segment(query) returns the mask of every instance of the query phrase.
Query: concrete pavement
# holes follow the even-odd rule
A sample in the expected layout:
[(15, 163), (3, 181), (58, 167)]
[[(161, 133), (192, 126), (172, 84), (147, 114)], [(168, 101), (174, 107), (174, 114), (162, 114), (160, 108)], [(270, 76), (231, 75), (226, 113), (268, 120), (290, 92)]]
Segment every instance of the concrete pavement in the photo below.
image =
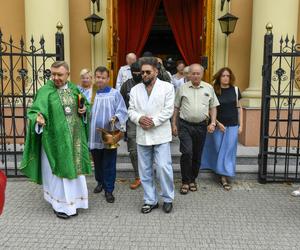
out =
[(174, 211), (170, 214), (166, 214), (159, 208), (146, 215), (140, 213), (140, 209), (143, 203), (142, 198), (142, 187), (134, 191), (129, 189), (129, 179), (118, 178), (115, 192), (116, 200), (115, 204), (109, 204), (105, 201), (103, 193), (99, 194), (92, 193), (95, 183), (93, 177), (88, 177), (89, 199), (89, 209), (79, 211), (79, 215), (69, 220), (63, 220), (56, 218), (49, 204), (44, 201), (41, 187), (29, 182), (25, 179), (9, 179), (7, 189), (7, 198), (4, 213), (0, 218), (0, 249), (300, 249), (300, 244), (298, 231), (300, 227), (300, 198), (291, 197), (290, 193), (295, 187), (285, 184), (259, 184), (254, 180), (239, 180), (235, 182), (232, 191), (226, 193), (212, 178), (205, 176), (200, 176), (199, 185), (199, 191), (183, 196), (178, 193), (180, 179), (175, 179), (176, 195), (174, 203)]

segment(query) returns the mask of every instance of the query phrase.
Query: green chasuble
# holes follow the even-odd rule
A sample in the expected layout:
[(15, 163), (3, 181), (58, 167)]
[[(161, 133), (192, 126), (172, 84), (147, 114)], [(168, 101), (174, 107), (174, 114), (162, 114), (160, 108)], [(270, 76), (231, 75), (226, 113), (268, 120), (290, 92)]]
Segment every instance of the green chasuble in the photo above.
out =
[[(87, 142), (88, 138), (88, 123), (85, 125), (83, 117), (78, 114), (78, 95), (81, 93), (75, 84), (68, 82), (68, 89), (57, 89), (54, 82), (49, 80), (45, 85), (38, 90), (33, 103), (27, 114), (28, 121), (27, 126), (27, 131), (25, 145), (21, 167), (21, 171), (33, 181), (39, 184), (42, 184), (41, 157), (41, 146), (43, 146), (52, 170), (53, 174), (61, 178), (74, 179), (78, 177), (78, 175), (91, 173), (91, 161)], [(41, 134), (37, 134), (35, 130), (36, 120), (38, 112), (42, 114), (45, 120), (46, 125)], [(89, 123), (89, 104), (85, 98), (85, 105), (87, 108), (86, 119)]]

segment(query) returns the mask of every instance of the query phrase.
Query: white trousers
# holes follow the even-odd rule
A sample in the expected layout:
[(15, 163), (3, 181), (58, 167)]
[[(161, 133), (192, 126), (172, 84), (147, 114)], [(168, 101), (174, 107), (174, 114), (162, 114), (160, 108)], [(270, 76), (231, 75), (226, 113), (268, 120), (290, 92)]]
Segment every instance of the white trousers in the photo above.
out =
[(174, 189), (173, 172), (171, 156), (170, 145), (169, 143), (159, 144), (160, 145), (147, 146), (137, 145), (138, 157), (139, 173), (141, 181), (144, 191), (144, 201), (146, 204), (153, 205), (158, 202), (158, 195), (155, 183), (154, 168), (154, 163), (156, 167), (156, 172), (157, 178), (160, 184), (161, 190), (160, 195), (164, 202), (173, 202), (174, 198)]

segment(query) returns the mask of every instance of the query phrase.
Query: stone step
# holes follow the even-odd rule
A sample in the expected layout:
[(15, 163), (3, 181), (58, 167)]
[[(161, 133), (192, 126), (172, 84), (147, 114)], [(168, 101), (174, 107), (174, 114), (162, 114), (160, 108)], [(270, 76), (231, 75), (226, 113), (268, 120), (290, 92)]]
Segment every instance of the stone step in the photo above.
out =
[[(257, 165), (258, 163), (257, 159), (257, 155), (237, 155), (237, 164), (240, 165)], [(129, 153), (127, 152), (118, 152), (117, 158), (117, 162), (120, 163), (130, 163)], [(178, 152), (173, 153), (172, 151), (172, 162), (175, 164), (179, 164), (180, 162), (180, 158), (181, 154)], [(6, 157), (6, 161), (11, 164), (15, 161), (15, 157), (12, 155), (7, 155)], [(22, 157), (22, 155), (21, 154), (16, 156), (16, 161), (19, 162), (21, 161)], [(1, 165), (2, 165), (1, 161), (0, 164)]]
[[(256, 165), (258, 164), (257, 160), (259, 149), (258, 147), (246, 147), (240, 144), (238, 144), (237, 155), (237, 164), (240, 165)], [(126, 142), (122, 141), (119, 142), (120, 146), (118, 148), (118, 153), (117, 162), (120, 163), (130, 163), (130, 160), (129, 155), (127, 151), (127, 147)], [(173, 136), (173, 140), (171, 143), (171, 147), (172, 161), (175, 165), (180, 163), (180, 156), (181, 154), (179, 150), (179, 142), (178, 138), (174, 137)]]
[[(235, 162), (239, 165), (257, 165), (258, 163), (257, 156), (237, 156), (237, 162)], [(120, 163), (130, 163), (130, 161), (129, 154), (125, 153), (126, 154), (118, 154), (117, 158), (117, 162)], [(172, 163), (175, 164), (179, 164), (180, 162), (180, 154), (172, 154)]]
[[(237, 165), (249, 165), (257, 166), (258, 160), (257, 161), (259, 151), (259, 147), (248, 147), (238, 144), (237, 153)], [(5, 147), (6, 152), (7, 150), (6, 161), (8, 164), (9, 168), (12, 166), (14, 161), (20, 162), (22, 158), (22, 152), (24, 145), (17, 144), (16, 146), (10, 144)], [(127, 149), (127, 145), (125, 141), (121, 140), (119, 143), (121, 147), (118, 147), (118, 152), (117, 163), (130, 163), (129, 155)], [(173, 164), (180, 164), (180, 156), (181, 154), (179, 150), (179, 141), (177, 137), (173, 137), (171, 144), (170, 142), (171, 148), (172, 160)], [(285, 165), (285, 156), (280, 156), (282, 157), (277, 157), (276, 162), (277, 160), (277, 165)], [(289, 165), (296, 165), (297, 157), (289, 157)], [(274, 158), (270, 157), (268, 161), (268, 165), (274, 163)], [(285, 148), (279, 146), (278, 150), (285, 153)], [(16, 150), (19, 152), (15, 157), (12, 152)], [(0, 161), (0, 168), (4, 168), (3, 163), (2, 165)], [(271, 146), (269, 150), (275, 150)], [(3, 154), (0, 159), (3, 160)], [(295, 149), (290, 149), (293, 150)]]
[[(257, 177), (258, 167), (254, 165), (237, 165), (236, 168), (236, 174), (238, 179), (256, 179)], [(134, 178), (134, 172), (131, 163), (117, 163), (117, 177), (120, 178)], [(179, 178), (181, 177), (180, 172), (180, 164), (173, 164), (174, 179), (175, 178)], [(207, 170), (200, 170), (200, 176), (204, 177), (208, 176), (212, 176), (211, 171)], [(13, 175), (15, 175), (14, 166), (14, 164), (8, 164), (8, 174)], [(17, 171), (17, 175), (22, 175), (19, 170)]]
[[(238, 145), (237, 154), (237, 164), (240, 165), (257, 165), (257, 159), (259, 148), (257, 147), (246, 147), (240, 144)], [(119, 143), (121, 147), (118, 147), (118, 153), (117, 162), (120, 163), (130, 163), (129, 152), (128, 154), (127, 148), (127, 144), (122, 139)], [(172, 162), (175, 164), (179, 164), (180, 160), (179, 142), (178, 138), (174, 137), (172, 143), (171, 141), (171, 146)], [(16, 145), (16, 149), (12, 144), (8, 145), (7, 145), (6, 149), (9, 153), (15, 150), (19, 151), (20, 152), (22, 151), (24, 146), (22, 145)], [(14, 156), (12, 155), (13, 154), (5, 156), (7, 157), (7, 162), (14, 162), (15, 160)], [(21, 153), (16, 156), (16, 160), (17, 162), (21, 161), (22, 156)]]
[[(243, 180), (258, 179), (258, 166), (257, 164), (255, 165), (236, 165), (236, 175), (235, 179)], [(133, 178), (134, 176), (134, 172), (131, 164), (129, 163), (118, 163), (117, 166), (117, 177), (120, 178)], [(200, 170), (199, 175), (200, 178), (215, 178), (215, 175), (209, 170)], [(175, 179), (180, 179), (181, 177), (180, 168), (180, 164), (173, 164), (173, 168), (174, 176)], [(283, 165), (277, 165), (276, 168), (276, 175), (277, 177), (281, 176), (283, 179), (285, 171), (285, 166)], [(295, 174), (297, 170), (295, 165), (291, 165), (289, 168), (289, 177), (291, 178), (295, 178)], [(271, 177), (273, 173), (273, 166), (269, 164), (268, 169), (268, 175), (271, 179)]]
[[(258, 179), (258, 165), (236, 165), (236, 175), (235, 179), (242, 180), (249, 180)], [(117, 163), (117, 177), (122, 179), (134, 179), (134, 172), (131, 163)], [(13, 163), (9, 163), (7, 170), (8, 175), (16, 177), (22, 177), (22, 173), (18, 170), (16, 175)], [(200, 170), (199, 175), (200, 179), (203, 178), (215, 178), (215, 175), (209, 170)], [(180, 168), (180, 164), (173, 164), (174, 179), (181, 179)], [(284, 178), (285, 166), (283, 165), (276, 165), (276, 176)], [(295, 174), (297, 170), (295, 165), (289, 165), (289, 178), (293, 179), (296, 175)], [(273, 168), (270, 164), (268, 167), (268, 176), (271, 178), (273, 174)], [(4, 170), (4, 166), (0, 166), (0, 170)]]
[[(259, 149), (258, 147), (246, 147), (238, 143), (237, 156), (237, 163), (236, 169), (237, 175), (243, 175), (248, 174), (257, 175), (258, 167), (258, 160), (257, 160)], [(129, 175), (132, 175), (132, 169), (126, 143), (122, 139), (119, 144), (117, 160), (117, 167), (118, 173), (129, 173)], [(180, 173), (180, 169), (179, 165), (180, 161), (179, 140), (174, 137), (171, 145), (172, 161), (174, 169), (174, 173)], [(7, 155), (7, 167), (10, 171), (10, 172), (14, 173), (15, 164), (14, 163), (15, 159), (13, 155)], [(285, 161), (284, 157), (277, 157), (277, 168), (276, 172), (284, 172)], [(292, 169), (288, 172), (292, 172), (296, 165), (296, 158), (290, 158), (289, 165)], [(21, 154), (16, 156), (17, 165), (19, 166), (22, 156)], [(271, 172), (273, 160), (271, 157), (268, 162), (269, 168), (268, 168)], [(14, 151), (12, 145), (7, 146), (8, 151)], [(16, 150), (22, 150), (23, 145), (17, 145)], [(0, 169), (4, 169), (4, 164), (0, 163)], [(203, 173), (207, 173), (204, 170)]]
[[(237, 154), (237, 165), (250, 165), (257, 166), (258, 162), (258, 157), (259, 147), (246, 147), (238, 143)], [(19, 163), (22, 159), (22, 155), (23, 145), (16, 145), (15, 149), (12, 144), (5, 146), (8, 153), (6, 156), (6, 163), (7, 161), (10, 168), (15, 160)], [(129, 152), (128, 154), (126, 142), (122, 140), (119, 142), (120, 146), (118, 150), (117, 162), (122, 164), (125, 163), (130, 163)], [(172, 159), (173, 164), (180, 164), (180, 156), (181, 154), (179, 150), (179, 142), (178, 138), (174, 137), (171, 143), (171, 147)], [(285, 165), (285, 157), (279, 157), (276, 159), (278, 165)], [(296, 165), (296, 158), (290, 157), (290, 162), (289, 160), (290, 165)], [(16, 149), (17, 151), (21, 152), (15, 156), (11, 153)], [(272, 157), (270, 157), (269, 164), (273, 163)], [(0, 163), (0, 169), (4, 165)]]
[[(256, 165), (236, 165), (236, 172), (239, 173), (245, 173), (256, 174), (258, 171), (258, 166)], [(122, 172), (133, 172), (133, 169), (131, 164), (129, 163), (118, 163), (117, 166), (117, 171)], [(174, 173), (180, 173), (180, 164), (172, 164)], [(200, 170), (200, 172), (206, 173), (207, 172), (211, 172), (208, 170)]]

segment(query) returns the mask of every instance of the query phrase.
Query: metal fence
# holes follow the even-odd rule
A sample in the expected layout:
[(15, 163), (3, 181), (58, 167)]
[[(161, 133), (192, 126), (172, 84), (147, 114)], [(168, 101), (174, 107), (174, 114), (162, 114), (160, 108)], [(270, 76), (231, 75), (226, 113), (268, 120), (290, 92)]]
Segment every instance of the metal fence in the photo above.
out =
[(39, 87), (43, 85), (51, 77), (50, 66), (55, 60), (64, 60), (64, 36), (62, 32), (62, 25), (57, 25), (58, 30), (55, 36), (55, 53), (48, 53), (45, 48), (45, 41), (42, 36), (37, 44), (32, 37), (28, 45), (26, 46), (23, 38), (16, 44), (11, 36), (6, 42), (5, 38), (0, 29), (0, 82), (1, 86), (0, 93), (0, 156), (1, 162), (0, 169), (4, 169), (7, 176), (12, 177), (21, 176), (18, 169), (22, 157), (24, 146), (24, 142), (26, 134), (26, 116), (27, 110), (30, 106)]
[(263, 78), (262, 89), (261, 122), (259, 159), (259, 181), (263, 183), (280, 181), (291, 182), (300, 180), (299, 172), (300, 140), (300, 87), (299, 83), (300, 79), (300, 44), (297, 44), (294, 37), (282, 37), (276, 46), (278, 46), (278, 52), (274, 52), (273, 46), (274, 44), (272, 30), (272, 26), (268, 25), (266, 34), (264, 38), (264, 57), (262, 73)]

